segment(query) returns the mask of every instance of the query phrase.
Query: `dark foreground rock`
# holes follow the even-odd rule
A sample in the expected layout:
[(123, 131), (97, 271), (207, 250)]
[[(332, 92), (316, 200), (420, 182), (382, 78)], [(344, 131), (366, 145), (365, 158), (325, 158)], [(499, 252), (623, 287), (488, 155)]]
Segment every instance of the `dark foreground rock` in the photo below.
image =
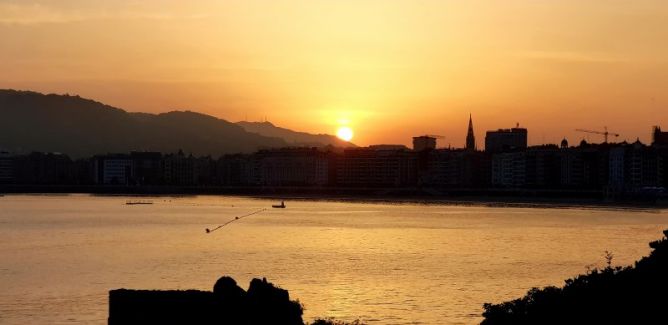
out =
[[(508, 324), (668, 324), (668, 239), (664, 238), (658, 241), (651, 242), (650, 246), (653, 250), (650, 255), (636, 262), (635, 266), (623, 267), (608, 267), (602, 270), (595, 270), (566, 281), (563, 288), (551, 287), (530, 290), (525, 297), (500, 304), (484, 304), (483, 325)], [(668, 230), (664, 230), (664, 236), (668, 237)]]
[(108, 321), (109, 325), (132, 324), (212, 324), (257, 325), (264, 324), (301, 325), (305, 324), (302, 319), (303, 309), (299, 302), (290, 300), (288, 291), (277, 287), (263, 279), (252, 279), (248, 291), (241, 289), (231, 277), (222, 277), (215, 283), (213, 291), (186, 290), (182, 291), (133, 290), (121, 289), (109, 291), (109, 317)]

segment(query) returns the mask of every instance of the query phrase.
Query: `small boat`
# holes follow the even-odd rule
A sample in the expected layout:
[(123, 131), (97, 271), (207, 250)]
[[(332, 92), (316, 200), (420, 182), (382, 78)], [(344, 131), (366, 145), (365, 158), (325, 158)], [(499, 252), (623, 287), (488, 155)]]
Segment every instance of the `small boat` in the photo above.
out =
[(286, 208), (286, 206), (284, 202), (285, 201), (281, 201), (281, 204), (279, 205), (272, 205), (272, 208)]
[(125, 205), (146, 205), (153, 204), (153, 202), (149, 201), (126, 201)]

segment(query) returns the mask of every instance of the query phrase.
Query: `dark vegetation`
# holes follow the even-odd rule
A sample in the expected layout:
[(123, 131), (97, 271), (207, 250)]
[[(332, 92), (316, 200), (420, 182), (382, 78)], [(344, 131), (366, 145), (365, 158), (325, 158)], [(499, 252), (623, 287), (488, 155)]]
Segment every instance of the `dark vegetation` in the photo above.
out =
[[(507, 324), (665, 324), (668, 316), (668, 239), (664, 237), (660, 240), (651, 242), (650, 246), (653, 250), (650, 255), (636, 262), (635, 266), (621, 267), (612, 267), (611, 263), (613, 256), (610, 252), (606, 252), (606, 261), (608, 266), (601, 270), (595, 269), (573, 279), (567, 279), (563, 288), (551, 287), (531, 289), (524, 297), (499, 304), (484, 304), (484, 318), (483, 325)], [(663, 234), (668, 238), (668, 229)]]

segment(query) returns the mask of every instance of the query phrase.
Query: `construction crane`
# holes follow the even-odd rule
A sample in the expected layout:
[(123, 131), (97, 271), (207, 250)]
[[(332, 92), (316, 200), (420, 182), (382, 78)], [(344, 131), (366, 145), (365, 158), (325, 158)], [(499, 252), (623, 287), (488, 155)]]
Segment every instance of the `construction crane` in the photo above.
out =
[(445, 136), (440, 135), (426, 134), (421, 136), (428, 137), (429, 137), (441, 139), (445, 138)]
[(576, 131), (581, 132), (596, 134), (604, 135), (604, 143), (608, 143), (608, 139), (609, 135), (611, 135), (615, 137), (619, 137), (620, 135), (621, 134), (613, 133), (608, 131), (607, 127), (604, 127), (604, 131), (598, 131), (582, 129), (576, 129)]

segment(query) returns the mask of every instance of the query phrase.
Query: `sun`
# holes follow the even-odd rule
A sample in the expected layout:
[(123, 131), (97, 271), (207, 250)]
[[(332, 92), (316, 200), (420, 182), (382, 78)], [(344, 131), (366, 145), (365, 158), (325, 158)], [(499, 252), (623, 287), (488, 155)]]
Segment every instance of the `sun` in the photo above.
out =
[(340, 139), (348, 142), (348, 141), (352, 140), (354, 134), (353, 130), (349, 127), (345, 126), (341, 126), (343, 127), (338, 128), (337, 133), (337, 137), (340, 138)]

